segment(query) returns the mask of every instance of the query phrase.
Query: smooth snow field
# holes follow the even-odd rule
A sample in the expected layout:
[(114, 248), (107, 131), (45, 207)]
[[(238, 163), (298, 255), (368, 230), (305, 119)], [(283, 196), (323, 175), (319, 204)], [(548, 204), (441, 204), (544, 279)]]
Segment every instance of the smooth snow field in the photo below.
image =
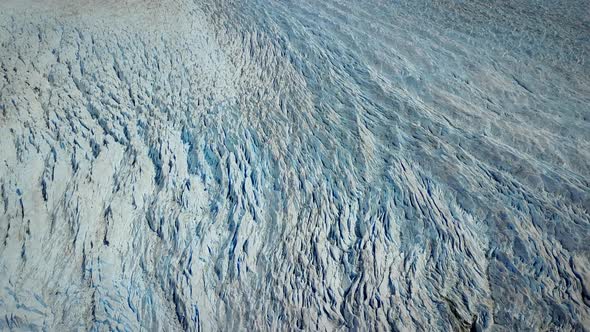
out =
[(365, 0), (0, 0), (0, 331), (590, 331), (590, 0), (501, 0)]

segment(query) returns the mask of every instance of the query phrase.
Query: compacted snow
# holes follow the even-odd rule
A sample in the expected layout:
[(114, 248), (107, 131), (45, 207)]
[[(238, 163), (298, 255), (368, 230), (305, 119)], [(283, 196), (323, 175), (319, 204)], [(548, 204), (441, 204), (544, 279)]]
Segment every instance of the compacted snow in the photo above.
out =
[(590, 4), (586, 1), (359, 1), (315, 0), (191, 1), (3, 0), (0, 9), (0, 330), (94, 331), (185, 330), (454, 330), (582, 330), (590, 328)]

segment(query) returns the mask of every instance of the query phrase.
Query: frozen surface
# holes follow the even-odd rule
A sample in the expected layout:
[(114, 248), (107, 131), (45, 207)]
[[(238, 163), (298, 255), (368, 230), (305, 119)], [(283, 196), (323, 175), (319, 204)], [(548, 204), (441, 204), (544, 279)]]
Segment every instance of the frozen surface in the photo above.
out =
[(590, 4), (586, 1), (347, 1), (325, 0), (277, 1), (134, 0), (130, 1), (3, 0), (0, 9), (0, 330), (203, 330), (287, 330), (590, 330)]

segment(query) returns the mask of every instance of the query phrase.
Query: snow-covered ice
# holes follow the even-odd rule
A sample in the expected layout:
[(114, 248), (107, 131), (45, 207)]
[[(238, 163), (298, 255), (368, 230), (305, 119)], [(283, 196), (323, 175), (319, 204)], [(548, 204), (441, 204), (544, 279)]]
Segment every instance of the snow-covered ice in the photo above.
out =
[(187, 0), (2, 0), (0, 10), (0, 330), (91, 331), (338, 330), (582, 331), (590, 329), (590, 9), (588, 0), (540, 1), (503, 1)]

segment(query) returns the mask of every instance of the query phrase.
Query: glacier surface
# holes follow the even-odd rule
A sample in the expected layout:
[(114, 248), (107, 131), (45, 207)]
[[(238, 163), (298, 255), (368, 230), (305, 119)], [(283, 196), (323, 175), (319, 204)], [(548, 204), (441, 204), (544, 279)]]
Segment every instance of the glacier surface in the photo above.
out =
[(206, 0), (2, 0), (0, 12), (0, 330), (53, 331), (374, 330), (581, 331), (590, 329), (590, 3), (586, 1), (477, 1)]

